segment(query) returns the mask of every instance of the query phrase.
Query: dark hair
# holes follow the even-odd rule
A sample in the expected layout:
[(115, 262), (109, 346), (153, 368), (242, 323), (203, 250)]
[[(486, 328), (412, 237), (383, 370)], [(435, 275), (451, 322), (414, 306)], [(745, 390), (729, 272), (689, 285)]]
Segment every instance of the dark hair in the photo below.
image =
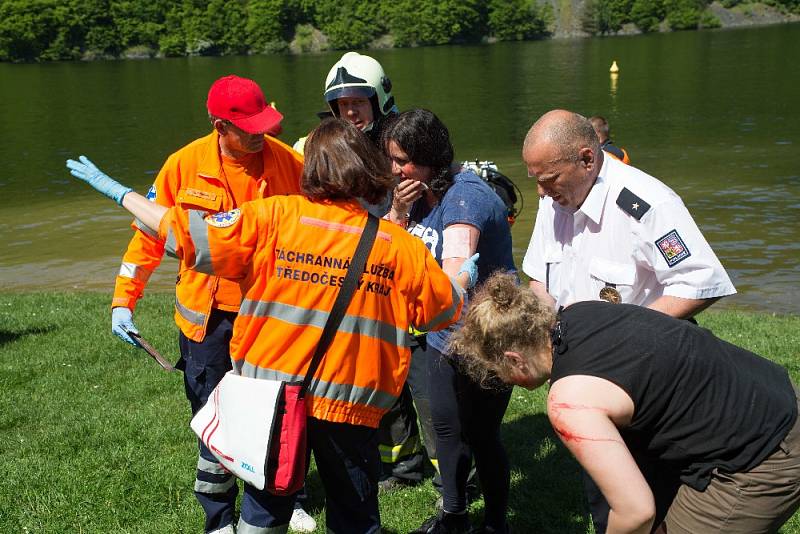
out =
[(322, 121), (317, 128), (312, 131), (305, 144), (305, 161), (301, 184), (301, 191), (312, 200), (361, 198), (372, 205), (382, 201), (394, 183), (388, 160), (363, 133), (345, 119), (329, 118)]
[(453, 183), (453, 174), (451, 169), (454, 153), (447, 128), (434, 113), (425, 109), (411, 109), (389, 119), (384, 127), (381, 142), (384, 151), (388, 153), (388, 141), (394, 141), (407, 155), (410, 161), (417, 165), (430, 167), (432, 172), (428, 185), (430, 189), (437, 198), (441, 199)]

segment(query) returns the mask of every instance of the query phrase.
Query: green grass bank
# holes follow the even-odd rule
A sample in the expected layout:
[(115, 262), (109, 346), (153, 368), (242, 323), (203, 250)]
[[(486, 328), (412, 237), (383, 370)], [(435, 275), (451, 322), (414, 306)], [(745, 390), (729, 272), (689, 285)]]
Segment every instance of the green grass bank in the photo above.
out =
[[(0, 485), (0, 533), (201, 533), (203, 515), (191, 492), (195, 462), (195, 441), (188, 425), (188, 407), (184, 399), (181, 374), (164, 372), (143, 351), (129, 348), (110, 335), (109, 296), (95, 293), (29, 293), (0, 295), (0, 453), (3, 459), (4, 483)], [(583, 508), (578, 472), (574, 461), (556, 439), (543, 412), (545, 388), (532, 393), (516, 387), (503, 429), (512, 464), (510, 519), (514, 533), (591, 533)], [(699, 316), (700, 323), (724, 338), (785, 365), (795, 382), (800, 384), (800, 317), (713, 309)], [(401, 534), (417, 527), (432, 511), (437, 495), (429, 483), (380, 497), (385, 532)], [(177, 331), (171, 319), (173, 296), (166, 294), (149, 294), (136, 313), (137, 324), (144, 336), (172, 360), (177, 358)], [(309, 478), (313, 495), (311, 511), (318, 518), (318, 532), (324, 532), (323, 491), (313, 469)], [(800, 534), (800, 514), (796, 514), (781, 532)], [(473, 520), (482, 515), (481, 501), (472, 505)]]

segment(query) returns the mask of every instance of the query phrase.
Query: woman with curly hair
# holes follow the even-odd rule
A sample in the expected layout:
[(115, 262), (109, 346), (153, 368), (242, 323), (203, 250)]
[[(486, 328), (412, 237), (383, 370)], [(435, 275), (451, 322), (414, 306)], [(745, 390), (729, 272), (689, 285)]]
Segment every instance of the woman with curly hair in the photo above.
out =
[[(446, 126), (430, 110), (414, 109), (400, 114), (385, 126), (382, 145), (392, 164), (392, 172), (399, 179), (389, 217), (423, 241), (446, 273), (455, 274), (465, 260), (478, 253), (478, 283), (497, 270), (515, 271), (510, 231), (505, 205), (487, 184), (473, 172), (453, 165), (453, 149)], [(469, 530), (467, 514), (467, 481), (473, 456), (484, 495), (485, 508), (484, 527), (485, 532), (507, 532), (506, 513), (509, 488), (509, 472), (507, 456), (500, 440), (500, 425), (511, 395), (511, 387), (485, 388), (471, 380), (458, 367), (459, 356), (447, 350), (452, 329), (428, 334), (422, 359), (415, 353), (411, 368), (414, 374), (414, 361), (426, 363), (431, 417), (435, 436), (438, 467), (442, 481), (443, 511), (425, 522), (416, 532), (425, 533), (460, 533)]]
[(540, 302), (531, 289), (519, 287), (514, 277), (499, 274), (490, 278), (473, 298), (462, 328), (451, 338), (453, 349), (464, 356), (470, 375), (479, 381), (489, 374), (532, 390), (550, 381), (546, 412), (557, 435), (599, 487), (610, 506), (607, 533), (775, 533), (800, 506), (800, 427), (797, 423), (798, 404), (797, 391), (784, 367), (722, 340), (697, 325), (640, 306), (593, 301), (575, 303), (555, 314), (547, 304)]

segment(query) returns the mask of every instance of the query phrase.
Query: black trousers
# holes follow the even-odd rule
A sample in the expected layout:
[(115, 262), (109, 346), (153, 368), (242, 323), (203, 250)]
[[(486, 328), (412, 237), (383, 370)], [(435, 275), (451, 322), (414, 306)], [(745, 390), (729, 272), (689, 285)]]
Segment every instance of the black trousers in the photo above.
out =
[[(382, 478), (391, 476), (410, 483), (422, 481), (426, 461), (422, 449), (422, 440), (430, 460), (436, 462), (436, 454), (430, 415), (428, 373), (426, 357), (424, 353), (426, 345), (424, 336), (412, 337), (411, 348), (411, 360), (407, 380), (399, 397), (391, 409), (382, 418), (378, 432), (379, 447), (382, 464)], [(418, 421), (422, 431), (422, 439), (417, 425)]]
[(460, 372), (450, 358), (429, 346), (428, 357), (430, 388), (431, 412), (436, 439), (436, 447), (443, 490), (443, 509), (448, 512), (457, 513), (467, 510), (467, 482), (473, 457), (484, 495), (485, 511), (485, 525), (501, 532), (505, 530), (510, 480), (510, 474), (508, 458), (500, 438), (500, 426), (511, 396), (511, 388), (497, 384), (499, 389), (487, 389), (476, 383)]

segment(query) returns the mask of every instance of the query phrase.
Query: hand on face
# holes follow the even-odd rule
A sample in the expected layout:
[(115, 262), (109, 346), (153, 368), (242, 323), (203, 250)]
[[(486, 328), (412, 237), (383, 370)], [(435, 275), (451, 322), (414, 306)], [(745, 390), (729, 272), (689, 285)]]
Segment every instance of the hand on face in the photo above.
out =
[(405, 179), (400, 181), (394, 190), (392, 206), (398, 211), (407, 214), (414, 202), (418, 199), (428, 190), (428, 186), (423, 182), (411, 179)]

